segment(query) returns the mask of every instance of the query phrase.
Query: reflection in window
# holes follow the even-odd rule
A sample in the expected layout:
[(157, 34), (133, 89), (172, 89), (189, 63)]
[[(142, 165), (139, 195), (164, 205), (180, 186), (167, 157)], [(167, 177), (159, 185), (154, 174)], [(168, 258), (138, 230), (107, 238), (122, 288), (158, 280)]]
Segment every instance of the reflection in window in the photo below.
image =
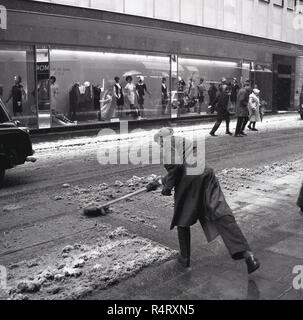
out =
[[(197, 114), (205, 114), (211, 112), (210, 105), (214, 100), (221, 85), (225, 83), (231, 87), (235, 79), (239, 84), (242, 77), (242, 70), (238, 61), (223, 61), (203, 59), (204, 60), (195, 59), (179, 58), (179, 75), (178, 79), (173, 79), (177, 91), (175, 105), (172, 106), (178, 116), (189, 116)], [(180, 86), (182, 82), (184, 86)]]

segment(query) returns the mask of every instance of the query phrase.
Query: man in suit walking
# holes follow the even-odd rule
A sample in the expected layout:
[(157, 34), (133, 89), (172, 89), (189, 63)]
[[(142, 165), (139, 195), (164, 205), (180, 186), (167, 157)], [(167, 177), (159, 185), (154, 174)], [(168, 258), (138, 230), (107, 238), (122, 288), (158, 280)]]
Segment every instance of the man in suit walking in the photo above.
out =
[(236, 128), (235, 137), (242, 137), (247, 135), (244, 131), (247, 124), (249, 120), (249, 112), (248, 107), (249, 97), (251, 89), (249, 81), (245, 81), (243, 88), (240, 89), (237, 96), (236, 109), (236, 115), (238, 119)]

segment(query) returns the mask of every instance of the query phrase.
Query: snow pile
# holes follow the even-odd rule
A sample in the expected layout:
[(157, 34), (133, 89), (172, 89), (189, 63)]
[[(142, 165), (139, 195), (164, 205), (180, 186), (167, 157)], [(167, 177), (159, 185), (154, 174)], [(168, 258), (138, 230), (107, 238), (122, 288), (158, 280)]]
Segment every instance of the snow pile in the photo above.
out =
[(38, 259), (33, 261), (24, 261), (9, 267), (9, 288), (5, 295), (0, 298), (17, 300), (38, 299), (79, 299), (84, 296), (95, 290), (105, 289), (110, 285), (118, 282), (126, 278), (134, 275), (142, 269), (154, 263), (161, 263), (175, 257), (176, 252), (159, 244), (129, 233), (122, 227), (114, 229), (107, 226), (103, 227), (103, 233), (101, 237), (97, 239), (93, 239), (85, 243), (77, 243), (72, 245), (68, 245), (60, 249), (42, 256)]

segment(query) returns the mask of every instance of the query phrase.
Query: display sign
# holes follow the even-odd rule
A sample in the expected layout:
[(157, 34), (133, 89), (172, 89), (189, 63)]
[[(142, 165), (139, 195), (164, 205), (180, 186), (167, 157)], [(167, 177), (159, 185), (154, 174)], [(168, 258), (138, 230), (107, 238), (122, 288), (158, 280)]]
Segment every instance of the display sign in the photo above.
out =
[(5, 7), (1, 5), (0, 6), (0, 29), (6, 30), (7, 28), (7, 11)]
[(37, 73), (38, 81), (40, 80), (49, 79), (50, 73), (50, 67), (49, 62), (37, 62)]

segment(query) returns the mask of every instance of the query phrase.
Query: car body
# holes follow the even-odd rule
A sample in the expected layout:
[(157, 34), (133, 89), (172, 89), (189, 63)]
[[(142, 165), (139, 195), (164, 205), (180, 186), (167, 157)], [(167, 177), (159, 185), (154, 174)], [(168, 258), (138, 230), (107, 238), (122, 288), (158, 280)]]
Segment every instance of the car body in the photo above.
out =
[(9, 115), (5, 106), (4, 102), (0, 99), (0, 185), (2, 184), (4, 177), (5, 171), (8, 169), (14, 168), (15, 166), (24, 164), (27, 161), (31, 161), (30, 157), (34, 154), (32, 147), (32, 143), (30, 138), (29, 131), (27, 128), (18, 127), (18, 122), (14, 122)]

